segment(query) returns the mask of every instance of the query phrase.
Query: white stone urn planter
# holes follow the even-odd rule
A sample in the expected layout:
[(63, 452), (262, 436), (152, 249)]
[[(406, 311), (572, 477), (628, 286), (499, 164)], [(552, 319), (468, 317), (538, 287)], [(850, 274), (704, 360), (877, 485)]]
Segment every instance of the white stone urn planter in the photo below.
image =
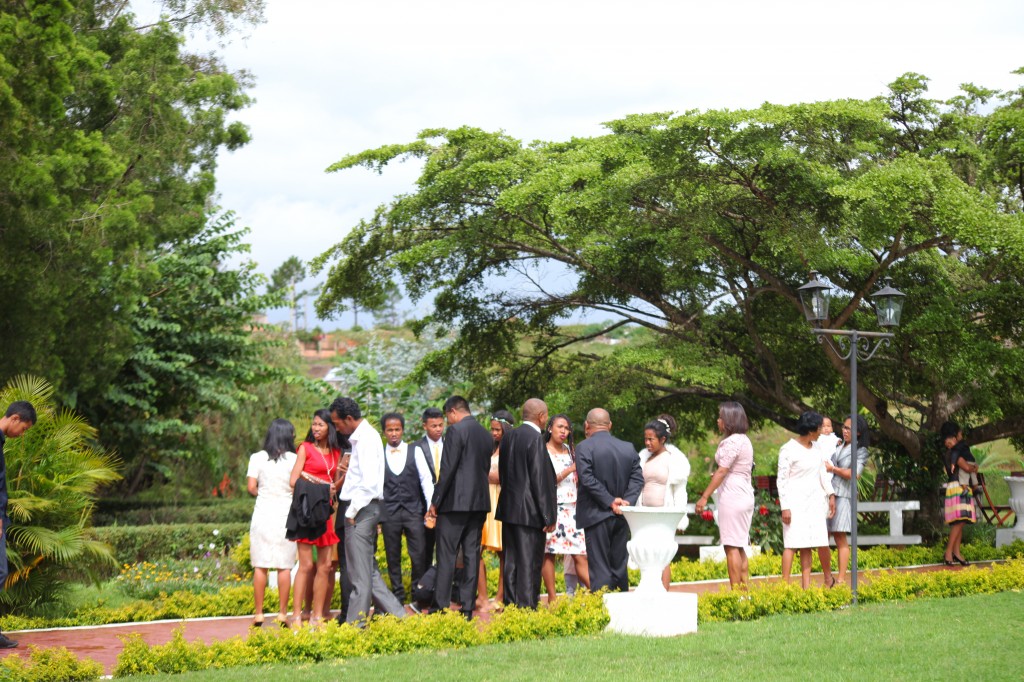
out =
[(623, 507), (623, 514), (630, 528), (631, 538), (627, 545), (630, 558), (639, 567), (641, 574), (640, 584), (633, 592), (608, 593), (604, 599), (611, 618), (607, 630), (625, 634), (655, 636), (673, 636), (697, 631), (697, 594), (666, 591), (661, 581), (662, 572), (675, 555), (678, 546), (675, 540), (676, 527), (687, 510), (661, 507)]
[(1000, 529), (996, 531), (996, 547), (1011, 543), (1017, 539), (1024, 539), (1024, 477), (1018, 476), (1007, 476), (1003, 478), (1008, 482), (1010, 490), (1009, 505), (1015, 515), (1015, 524), (1012, 528)]

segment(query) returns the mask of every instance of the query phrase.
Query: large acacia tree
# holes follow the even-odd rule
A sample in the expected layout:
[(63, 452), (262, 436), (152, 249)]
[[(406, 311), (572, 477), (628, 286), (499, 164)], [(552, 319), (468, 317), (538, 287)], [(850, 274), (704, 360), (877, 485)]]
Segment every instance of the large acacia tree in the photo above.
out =
[[(591, 405), (681, 412), (692, 425), (709, 425), (719, 399), (738, 398), (755, 418), (790, 426), (799, 412), (813, 407), (839, 413), (849, 401), (848, 367), (831, 345), (817, 343), (802, 316), (797, 289), (817, 269), (841, 292), (828, 326), (875, 329), (869, 296), (887, 276), (907, 295), (907, 310), (892, 346), (861, 367), (858, 395), (890, 452), (902, 452), (907, 477), (935, 459), (934, 435), (942, 421), (954, 417), (972, 425), (971, 442), (1024, 437), (1024, 356), (1019, 342), (1024, 313), (1024, 235), (1021, 218), (1024, 166), (1022, 92), (999, 93), (968, 85), (950, 102), (927, 99), (926, 77), (907, 73), (878, 98), (729, 110), (637, 115), (609, 123), (606, 136), (525, 144), (505, 134), (470, 128), (426, 130), (412, 143), (382, 147), (346, 157), (328, 170), (361, 166), (381, 172), (390, 162), (414, 157), (424, 164), (416, 191), (382, 206), (320, 259), (331, 268), (318, 310), (326, 315), (343, 299), (375, 296), (396, 272), (413, 297), (434, 296), (434, 310), (424, 322), (458, 329), (458, 341), (447, 353), (427, 359), (429, 370), (459, 370), (475, 377), (491, 399), (512, 403), (531, 393), (556, 393), (560, 404), (582, 410)], [(603, 356), (576, 352), (583, 337), (558, 324), (581, 309), (612, 318), (606, 330), (629, 323), (650, 329), (649, 340)], [(508, 287), (511, 272), (530, 286)]]

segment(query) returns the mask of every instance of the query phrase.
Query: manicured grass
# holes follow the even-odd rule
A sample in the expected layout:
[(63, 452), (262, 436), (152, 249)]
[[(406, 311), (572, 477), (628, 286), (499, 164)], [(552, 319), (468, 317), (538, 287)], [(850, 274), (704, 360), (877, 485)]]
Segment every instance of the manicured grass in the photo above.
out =
[(929, 680), (946, 677), (949, 664), (960, 666), (954, 677), (990, 680), (1021, 680), (1020, 652), (1024, 637), (1024, 594), (1011, 592), (949, 599), (934, 599), (852, 608), (837, 612), (795, 616), (778, 616), (753, 622), (708, 624), (695, 634), (679, 638), (652, 639), (605, 635), (481, 647), (462, 651), (425, 652), (313, 665), (279, 665), (146, 678), (158, 682), (248, 682), (253, 679), (315, 678), (396, 682), (457, 679), (461, 682), (493, 680), (578, 680), (588, 678), (631, 680), (706, 679)]

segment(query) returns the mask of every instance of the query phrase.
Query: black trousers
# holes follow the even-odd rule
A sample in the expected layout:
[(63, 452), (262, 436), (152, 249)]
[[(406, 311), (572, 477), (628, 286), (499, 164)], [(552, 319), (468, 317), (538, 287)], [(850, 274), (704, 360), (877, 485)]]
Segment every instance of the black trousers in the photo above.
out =
[(428, 567), (425, 549), (426, 537), (426, 529), (424, 523), (424, 514), (401, 509), (394, 513), (388, 513), (386, 519), (382, 521), (381, 526), (388, 572), (388, 576), (392, 592), (404, 604), (406, 594), (404, 589), (401, 563), (402, 555), (402, 536), (405, 536), (411, 564), (411, 582), (414, 583), (421, 577)]
[(628, 552), (627, 543), (630, 537), (629, 527), (624, 517), (620, 515), (616, 515), (584, 529), (589, 573), (592, 592), (608, 586), (612, 591), (628, 591), (629, 587), (627, 569)]
[(486, 518), (486, 512), (447, 512), (438, 514), (435, 529), (437, 564), (436, 585), (434, 601), (434, 609), (449, 608), (449, 591), (444, 587), (452, 585), (456, 575), (456, 560), (459, 550), (462, 550), (465, 574), (458, 587), (459, 601), (462, 607), (462, 614), (471, 619), (477, 596), (477, 582), (481, 549), (482, 526)]
[(502, 522), (502, 540), (504, 556), (504, 573), (503, 580), (505, 604), (514, 604), (519, 607), (537, 608), (538, 603), (546, 533), (540, 528)]

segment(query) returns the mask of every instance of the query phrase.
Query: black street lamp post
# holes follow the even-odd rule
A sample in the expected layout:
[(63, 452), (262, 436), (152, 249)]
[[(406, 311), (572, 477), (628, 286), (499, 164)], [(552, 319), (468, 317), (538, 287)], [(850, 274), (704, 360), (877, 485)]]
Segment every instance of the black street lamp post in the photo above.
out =
[[(856, 458), (858, 438), (857, 427), (858, 404), (857, 391), (857, 375), (858, 361), (869, 361), (881, 346), (889, 346), (894, 333), (821, 328), (821, 324), (827, 321), (832, 287), (818, 278), (818, 273), (813, 271), (809, 282), (798, 289), (805, 316), (815, 327), (813, 331), (820, 343), (828, 342), (841, 359), (850, 361), (851, 467), (851, 531), (850, 538), (851, 552), (850, 569), (853, 603), (857, 602), (857, 585), (858, 581), (857, 562), (858, 529), (857, 512), (858, 489), (856, 474)], [(886, 285), (871, 296), (874, 302), (879, 326), (893, 329), (899, 325), (905, 294), (892, 287), (890, 278), (886, 278)], [(835, 336), (835, 346), (831, 340)]]

